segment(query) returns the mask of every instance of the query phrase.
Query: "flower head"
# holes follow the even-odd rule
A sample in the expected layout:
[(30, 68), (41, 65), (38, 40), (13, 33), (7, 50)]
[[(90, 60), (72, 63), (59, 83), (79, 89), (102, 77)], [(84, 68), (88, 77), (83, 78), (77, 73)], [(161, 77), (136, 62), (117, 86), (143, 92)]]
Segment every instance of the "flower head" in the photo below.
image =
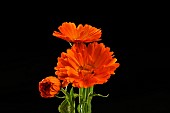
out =
[(67, 22), (65, 22), (60, 26), (58, 28), (60, 32), (55, 31), (53, 32), (53, 36), (55, 36), (59, 38), (63, 39), (69, 42), (89, 42), (98, 41), (101, 39), (99, 39), (101, 36), (101, 30), (91, 26), (92, 25), (85, 24), (84, 26), (81, 24), (80, 24), (76, 27), (75, 23)]
[(61, 90), (60, 89), (61, 84), (59, 79), (53, 76), (48, 76), (50, 77), (47, 77), (41, 81), (39, 83), (39, 87), (40, 95), (45, 98), (48, 98), (53, 97), (57, 94), (59, 94), (57, 93)]
[(116, 74), (113, 72), (119, 67), (119, 63), (116, 63), (117, 59), (115, 58), (113, 58), (113, 52), (110, 52), (110, 48), (105, 46), (103, 43), (98, 44), (97, 42), (92, 42), (94, 43), (89, 43), (87, 47), (84, 43), (75, 43), (72, 47), (71, 49), (67, 49), (67, 53), (62, 52), (61, 55), (61, 57), (58, 57), (58, 62), (56, 67), (55, 68), (56, 72), (55, 73), (58, 77), (59, 79), (63, 80), (63, 84), (67, 87), (68, 83), (72, 83), (73, 86), (76, 87), (80, 88), (81, 87), (85, 88), (93, 86), (96, 84), (102, 84), (108, 81), (108, 80), (112, 74)]

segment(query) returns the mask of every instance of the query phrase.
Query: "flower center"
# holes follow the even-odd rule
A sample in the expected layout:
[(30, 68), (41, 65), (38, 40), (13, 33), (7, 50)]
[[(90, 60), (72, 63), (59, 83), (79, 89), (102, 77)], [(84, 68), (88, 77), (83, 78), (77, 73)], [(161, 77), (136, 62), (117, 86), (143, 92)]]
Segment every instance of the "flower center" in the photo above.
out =
[(51, 85), (51, 84), (47, 82), (45, 83), (44, 84), (44, 89), (45, 91), (50, 89)]
[(94, 66), (87, 64), (88, 65), (80, 66), (77, 71), (85, 74), (85, 75), (88, 74), (93, 74), (94, 72)]

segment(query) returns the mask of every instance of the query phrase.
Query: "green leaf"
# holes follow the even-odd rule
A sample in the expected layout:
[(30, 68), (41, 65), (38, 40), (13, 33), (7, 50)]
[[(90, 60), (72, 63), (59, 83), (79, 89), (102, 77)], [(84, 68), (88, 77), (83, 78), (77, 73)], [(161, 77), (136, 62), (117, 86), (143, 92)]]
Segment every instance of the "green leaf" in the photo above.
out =
[(66, 99), (69, 100), (70, 99), (70, 95), (67, 91), (62, 88), (61, 89), (61, 90), (64, 94)]
[(60, 111), (58, 112), (65, 113), (67, 112), (64, 112), (68, 105), (68, 103), (66, 99), (59, 105), (58, 110)]
[(93, 96), (91, 97), (95, 96), (106, 97), (110, 96), (109, 95), (109, 94), (105, 96), (100, 94), (92, 94), (89, 96)]
[(69, 96), (69, 93), (65, 90), (62, 88), (61, 87), (61, 91), (66, 95), (64, 96)]
[(74, 113), (75, 108), (68, 103), (69, 101), (66, 99), (59, 105), (58, 110), (60, 113)]
[(66, 96), (62, 96), (62, 97), (56, 95), (57, 98), (66, 98)]
[(74, 95), (73, 86), (70, 91), (70, 95), (71, 101), (73, 97), (74, 99)]
[(74, 96), (74, 98), (78, 97), (80, 95), (75, 93)]
[(77, 107), (77, 109), (78, 113), (80, 113), (80, 103)]

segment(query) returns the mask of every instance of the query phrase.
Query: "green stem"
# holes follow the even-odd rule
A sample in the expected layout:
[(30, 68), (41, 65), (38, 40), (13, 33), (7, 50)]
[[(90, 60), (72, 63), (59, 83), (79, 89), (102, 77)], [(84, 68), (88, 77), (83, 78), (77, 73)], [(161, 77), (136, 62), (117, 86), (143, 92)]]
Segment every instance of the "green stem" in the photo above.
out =
[(91, 109), (91, 104), (92, 96), (89, 95), (93, 94), (93, 87), (89, 87), (91, 88), (79, 88), (79, 113), (91, 113), (92, 112)]
[(83, 96), (84, 98), (83, 93), (83, 88), (79, 88), (79, 112), (82, 113), (83, 113)]
[(92, 110), (91, 106), (92, 96), (89, 95), (93, 94), (93, 87), (90, 87), (89, 90), (87, 102), (88, 106), (88, 112), (91, 113), (91, 108)]

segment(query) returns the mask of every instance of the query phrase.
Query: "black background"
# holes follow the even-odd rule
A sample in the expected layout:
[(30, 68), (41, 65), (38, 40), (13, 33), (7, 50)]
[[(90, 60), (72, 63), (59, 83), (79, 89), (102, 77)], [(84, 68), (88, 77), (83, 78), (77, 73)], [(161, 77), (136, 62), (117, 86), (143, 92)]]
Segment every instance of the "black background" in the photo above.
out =
[(1, 13), (1, 28), (0, 41), (1, 45), (0, 50), (0, 74), (1, 78), (0, 87), (0, 110), (4, 113), (8, 111), (16, 111), (22, 113), (57, 113), (57, 107), (62, 101), (62, 99), (53, 98), (49, 99), (45, 99), (40, 97), (38, 89), (38, 82), (49, 75), (54, 75), (54, 66), (56, 66), (57, 60), (61, 53), (71, 46), (65, 41), (52, 36), (53, 31), (58, 29), (58, 27), (64, 22), (74, 22), (76, 25), (81, 24), (89, 24), (97, 28), (101, 28), (102, 32), (102, 42), (107, 46), (111, 48), (111, 50), (115, 52), (115, 56), (120, 64), (120, 67), (116, 70), (116, 74), (110, 78), (108, 82), (102, 85), (96, 85), (94, 91), (104, 95), (110, 94), (108, 98), (94, 97), (92, 103), (92, 111), (98, 113), (126, 113), (128, 112), (133, 113), (158, 112), (162, 113), (170, 111), (170, 90), (168, 85), (170, 85), (169, 80), (169, 51), (168, 36), (165, 36), (167, 23), (166, 24), (167, 15), (157, 7), (155, 8), (130, 8), (119, 9), (111, 11), (106, 15), (106, 12), (91, 15), (87, 13), (81, 15), (78, 13), (74, 14), (70, 13), (63, 13), (62, 16), (58, 14), (62, 9), (57, 9), (53, 12), (44, 10), (43, 7), (39, 7), (32, 10), (27, 7), (23, 6), (19, 8), (7, 10)]

